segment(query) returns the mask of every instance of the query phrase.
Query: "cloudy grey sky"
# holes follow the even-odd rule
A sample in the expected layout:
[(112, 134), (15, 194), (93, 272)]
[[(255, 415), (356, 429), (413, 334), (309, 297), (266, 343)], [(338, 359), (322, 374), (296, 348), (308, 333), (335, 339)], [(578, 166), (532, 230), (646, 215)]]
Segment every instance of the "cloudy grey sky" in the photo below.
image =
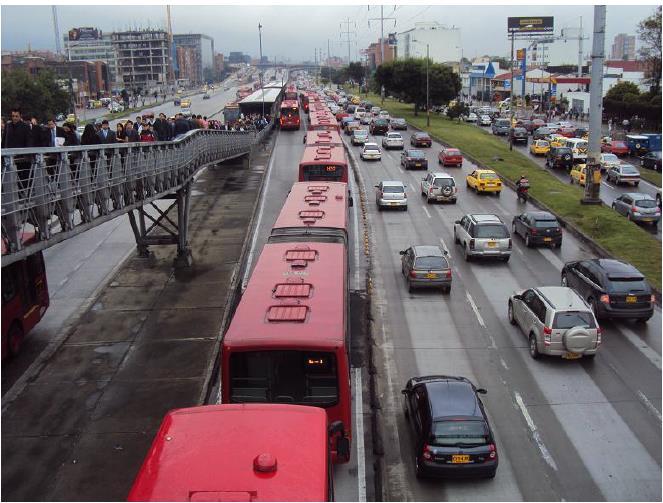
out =
[[(176, 5), (171, 8), (174, 33), (201, 32), (214, 37), (216, 52), (242, 51), (255, 56), (258, 52), (258, 21), (263, 24), (263, 54), (299, 61), (306, 59), (313, 60), (315, 46), (326, 52), (329, 39), (332, 55), (347, 55), (347, 44), (341, 42), (341, 21), (351, 20), (350, 30), (356, 32), (351, 52), (354, 60), (358, 51), (380, 37), (380, 23), (368, 19), (380, 16), (380, 6), (355, 5), (318, 7), (294, 6), (214, 6)], [(516, 5), (492, 6), (404, 5), (396, 7), (384, 6), (385, 17), (394, 17), (397, 21), (385, 20), (385, 33), (410, 29), (418, 21), (437, 21), (443, 24), (460, 27), (464, 56), (471, 57), (485, 54), (506, 55), (509, 49), (506, 32), (507, 16), (551, 15), (555, 17), (555, 33), (559, 34), (561, 28), (578, 26), (581, 15), (585, 33), (591, 36), (593, 20), (593, 5), (559, 6), (520, 6)], [(59, 24), (62, 33), (73, 27), (91, 26), (107, 32), (136, 27), (166, 27), (166, 8), (158, 6), (121, 5), (58, 6)], [(25, 49), (29, 43), (32, 48), (55, 49), (55, 40), (50, 6), (5, 6), (1, 7), (1, 50), (5, 51)], [(618, 33), (636, 34), (637, 23), (654, 12), (654, 5), (609, 5), (607, 9), (606, 51), (608, 55), (614, 36)], [(573, 62), (577, 60), (578, 42), (564, 44), (558, 41), (553, 48), (551, 62)], [(591, 39), (585, 43), (584, 54), (591, 52)]]

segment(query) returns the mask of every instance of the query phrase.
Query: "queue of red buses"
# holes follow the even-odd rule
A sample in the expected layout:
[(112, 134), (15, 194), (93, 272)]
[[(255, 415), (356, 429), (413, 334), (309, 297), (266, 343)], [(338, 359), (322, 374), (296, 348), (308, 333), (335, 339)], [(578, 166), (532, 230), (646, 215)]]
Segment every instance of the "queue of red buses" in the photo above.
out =
[(334, 115), (328, 110), (315, 112), (312, 109), (309, 115), (310, 120), (309, 130), (319, 130), (340, 131), (340, 127)]
[[(45, 265), (42, 252), (38, 252), (24, 259), (15, 262), (2, 268), (1, 278), (2, 300), (2, 346), (1, 353), (2, 359), (18, 354), (25, 337), (43, 317), (50, 303)], [(24, 244), (28, 245), (35, 241), (34, 233), (26, 234), (22, 236)], [(2, 253), (6, 254), (6, 244), (3, 239), (2, 246)]]
[(279, 123), (281, 129), (294, 129), (299, 130), (301, 125), (300, 122), (299, 106), (297, 100), (285, 100), (281, 102)]
[(304, 138), (304, 142), (306, 146), (317, 146), (321, 145), (326, 146), (342, 146), (343, 144), (339, 132), (324, 130), (319, 130), (315, 131), (308, 131)]
[(329, 435), (333, 433), (333, 426), (329, 428), (324, 410), (317, 407), (273, 404), (256, 404), (234, 405), (227, 404), (196, 407), (170, 411), (165, 417), (130, 491), (127, 501), (333, 501), (332, 469), (329, 448)]

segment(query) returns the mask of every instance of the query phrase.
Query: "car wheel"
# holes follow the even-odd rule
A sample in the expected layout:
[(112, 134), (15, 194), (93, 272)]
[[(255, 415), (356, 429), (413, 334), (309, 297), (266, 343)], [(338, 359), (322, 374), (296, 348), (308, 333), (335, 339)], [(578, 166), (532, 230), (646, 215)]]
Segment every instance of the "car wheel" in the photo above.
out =
[(532, 245), (529, 234), (526, 234), (525, 239), (525, 243), (526, 247), (530, 248)]
[(535, 336), (532, 332), (529, 336), (529, 350), (530, 356), (534, 359), (535, 359), (539, 358), (540, 354), (537, 345)]
[(427, 204), (432, 204), (432, 200), (431, 199), (427, 197), (426, 200)]
[(451, 287), (452, 286), (446, 286), (444, 287), (443, 288), (443, 293), (448, 294), (450, 293)]
[(23, 342), (24, 336), (23, 331), (21, 327), (18, 323), (14, 323), (11, 327), (8, 336), (8, 349), (10, 356), (15, 357), (20, 351)]
[(496, 474), (496, 469), (495, 469), (486, 476), (486, 478), (492, 479), (495, 478)]
[(441, 166), (442, 162), (438, 157), (438, 164), (440, 164)]
[(652, 315), (645, 317), (636, 319), (637, 322), (640, 323), (646, 323), (651, 319)]
[(513, 306), (511, 301), (509, 301), (508, 306), (508, 318), (511, 325), (516, 325), (516, 320), (513, 313)]
[(639, 182), (635, 182), (634, 185), (636, 187), (640, 186), (639, 185)]
[(504, 256), (503, 261), (506, 263), (508, 263), (510, 259), (510, 255), (505, 257)]
[(457, 199), (453, 199), (452, 201), (451, 199), (451, 204), (455, 204), (457, 203)]

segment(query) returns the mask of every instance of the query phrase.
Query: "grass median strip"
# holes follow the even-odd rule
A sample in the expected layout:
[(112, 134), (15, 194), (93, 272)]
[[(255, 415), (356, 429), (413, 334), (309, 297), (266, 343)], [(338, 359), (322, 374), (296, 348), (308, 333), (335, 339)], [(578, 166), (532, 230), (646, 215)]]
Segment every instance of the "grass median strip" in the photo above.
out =
[(642, 167), (638, 167), (641, 174), (641, 178), (647, 181), (660, 188), (661, 186), (662, 177), (661, 173)]
[(403, 117), (410, 123), (429, 132), (436, 137), (453, 146), (514, 182), (524, 173), (529, 178), (531, 185), (531, 195), (577, 227), (614, 256), (631, 263), (644, 274), (654, 287), (661, 290), (661, 243), (645, 230), (630, 222), (606, 206), (587, 206), (579, 204), (582, 193), (581, 187), (564, 183), (517, 151), (511, 151), (504, 142), (479, 128), (431, 114), (431, 126), (426, 128), (426, 115), (420, 111), (419, 116), (414, 115), (413, 105), (387, 99), (380, 105), (380, 96), (369, 93), (368, 100), (387, 109), (392, 117)]

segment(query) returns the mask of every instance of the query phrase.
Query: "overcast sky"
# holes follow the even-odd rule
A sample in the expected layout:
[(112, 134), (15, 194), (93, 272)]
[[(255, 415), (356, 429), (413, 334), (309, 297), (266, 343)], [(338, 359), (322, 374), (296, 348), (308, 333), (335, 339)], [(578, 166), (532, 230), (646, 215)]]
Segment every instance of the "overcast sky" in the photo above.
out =
[[(193, 6), (176, 5), (171, 8), (173, 33), (204, 33), (214, 38), (215, 50), (226, 54), (230, 51), (239, 51), (258, 56), (258, 23), (263, 24), (263, 54), (269, 57), (288, 58), (292, 61), (313, 60), (315, 46), (326, 53), (329, 39), (332, 55), (347, 55), (347, 44), (341, 42), (341, 22), (350, 19), (350, 29), (353, 33), (352, 56), (356, 60), (357, 50), (365, 48), (380, 37), (380, 22), (368, 20), (380, 16), (380, 6), (354, 5), (310, 8), (306, 6)], [(405, 5), (397, 7), (384, 6), (384, 15), (397, 20), (385, 20), (385, 33), (411, 29), (416, 21), (437, 21), (446, 25), (460, 27), (464, 56), (471, 57), (485, 54), (506, 56), (510, 48), (506, 32), (507, 16), (554, 15), (556, 35), (565, 27), (577, 27), (581, 16), (584, 30), (590, 38), (583, 46), (586, 55), (591, 52), (591, 33), (593, 22), (593, 5), (561, 6), (481, 6)], [(74, 27), (91, 26), (107, 32), (136, 27), (166, 27), (166, 7), (121, 5), (58, 6), (59, 29), (63, 33)], [(7, 6), (1, 7), (1, 51), (25, 49), (29, 43), (33, 49), (55, 49), (55, 42), (51, 6)], [(654, 12), (654, 5), (608, 5), (607, 13), (606, 54), (609, 58), (613, 37), (619, 33), (636, 34), (637, 23)], [(551, 53), (553, 63), (577, 61), (578, 42), (557, 42)]]

